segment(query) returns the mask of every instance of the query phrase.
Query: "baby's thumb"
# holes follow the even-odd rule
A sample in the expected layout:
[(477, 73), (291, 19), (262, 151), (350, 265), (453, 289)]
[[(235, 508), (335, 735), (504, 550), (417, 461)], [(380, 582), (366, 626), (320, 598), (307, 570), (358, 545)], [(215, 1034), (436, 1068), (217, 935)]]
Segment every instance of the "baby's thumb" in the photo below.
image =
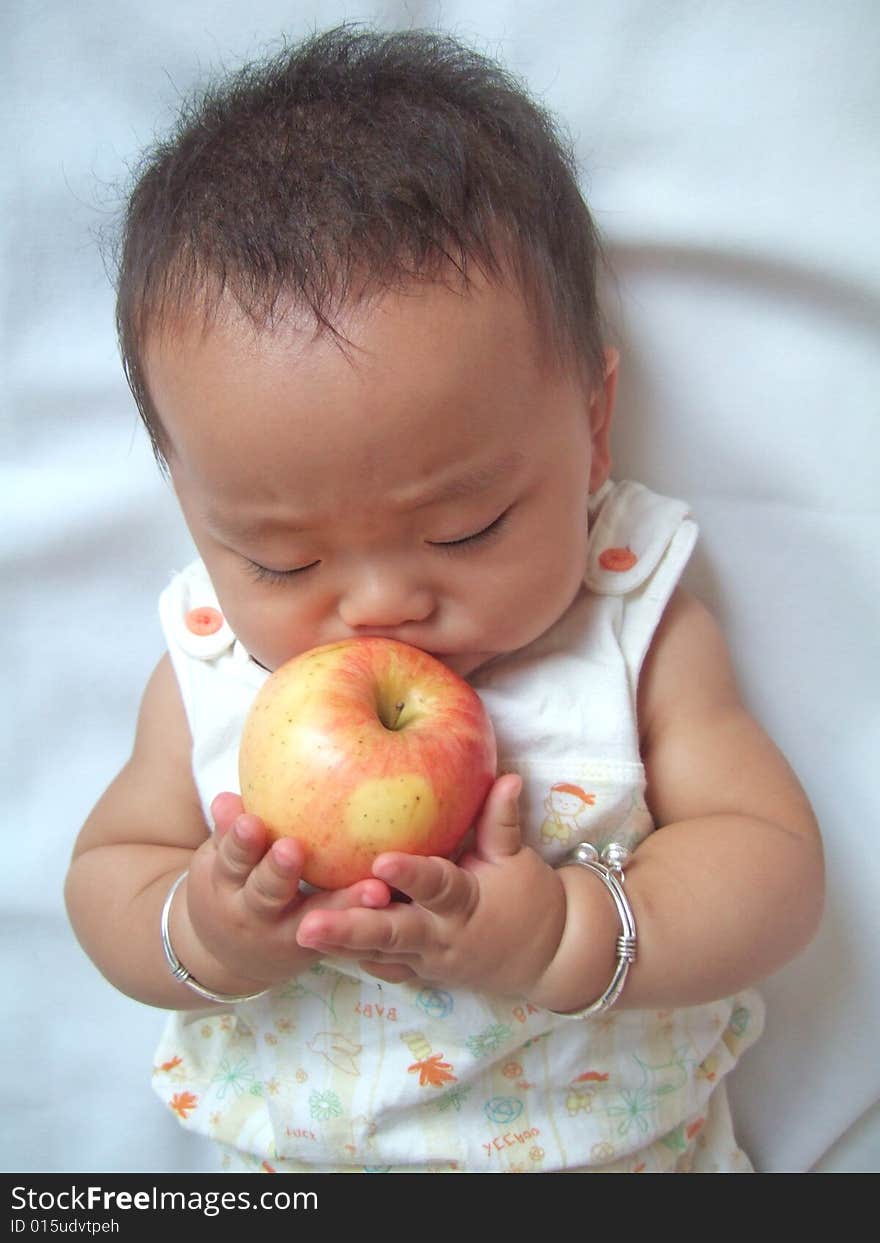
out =
[(522, 786), (522, 779), (516, 774), (506, 774), (496, 780), (488, 795), (477, 825), (476, 840), (476, 853), (485, 860), (517, 854), (522, 847), (518, 801)]
[(211, 804), (211, 815), (214, 822), (215, 830), (218, 837), (223, 836), (243, 809), (243, 805), (240, 796), (230, 792), (224, 792), (216, 795)]

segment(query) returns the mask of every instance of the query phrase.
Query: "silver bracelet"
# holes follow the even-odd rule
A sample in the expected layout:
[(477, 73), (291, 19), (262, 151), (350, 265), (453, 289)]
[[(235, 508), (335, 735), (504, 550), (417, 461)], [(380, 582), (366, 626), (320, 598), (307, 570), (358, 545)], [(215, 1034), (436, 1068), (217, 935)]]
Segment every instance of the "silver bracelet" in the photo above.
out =
[(623, 888), (623, 871), (630, 858), (630, 851), (616, 843), (609, 844), (603, 851), (601, 858), (593, 845), (584, 841), (575, 849), (565, 862), (587, 868), (600, 878), (613, 898), (623, 930), (616, 942), (617, 962), (611, 981), (600, 997), (590, 1005), (576, 1012), (577, 1018), (602, 1013), (614, 1005), (621, 995), (631, 964), (635, 961), (637, 945), (637, 929), (632, 909)]
[(178, 888), (189, 874), (185, 871), (172, 884), (162, 909), (160, 927), (163, 950), (172, 976), (203, 998), (222, 1004), (230, 1005), (253, 1000), (269, 991), (265, 989), (253, 994), (234, 995), (215, 992), (200, 984), (182, 964), (177, 957), (170, 939), (169, 922), (172, 902)]

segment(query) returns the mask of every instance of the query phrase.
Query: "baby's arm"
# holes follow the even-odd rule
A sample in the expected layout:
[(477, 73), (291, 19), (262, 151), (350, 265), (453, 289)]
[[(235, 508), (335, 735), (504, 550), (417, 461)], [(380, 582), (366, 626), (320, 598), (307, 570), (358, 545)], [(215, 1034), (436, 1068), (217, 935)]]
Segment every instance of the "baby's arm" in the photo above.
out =
[[(817, 824), (803, 790), (781, 754), (741, 702), (724, 638), (710, 613), (696, 600), (679, 590), (669, 606), (649, 652), (640, 682), (639, 709), (642, 754), (647, 774), (647, 801), (658, 829), (638, 848), (626, 873), (625, 887), (638, 928), (638, 954), (618, 1005), (625, 1008), (687, 1006), (718, 999), (767, 976), (799, 952), (815, 933), (821, 913), (824, 889), (823, 853)], [(566, 926), (558, 949), (532, 998), (554, 1009), (577, 1009), (590, 999), (579, 989), (579, 971), (593, 969), (598, 945), (592, 936), (597, 911), (613, 909), (600, 880), (587, 870), (573, 866), (559, 870), (566, 890)], [(608, 956), (605, 979), (610, 980), (613, 957)]]
[(743, 706), (724, 638), (711, 614), (696, 600), (680, 591), (670, 604), (648, 656), (641, 680), (639, 706), (649, 807), (659, 828), (639, 848), (627, 873), (626, 887), (639, 921), (639, 958), (626, 985), (627, 1005), (695, 1004), (725, 995), (767, 976), (803, 949), (817, 930), (824, 898), (823, 854), (818, 826), (802, 788), (783, 756)]
[(194, 1009), (211, 1004), (171, 977), (160, 943), (160, 912), (173, 880), (188, 869), (190, 876), (174, 897), (169, 931), (178, 958), (198, 981), (214, 992), (238, 994), (255, 992), (296, 975), (314, 962), (315, 955), (297, 945), (296, 930), (303, 914), (319, 905), (343, 906), (350, 902), (383, 905), (389, 891), (376, 879), (334, 894), (301, 899), (298, 888), (302, 863), (302, 849), (289, 839), (270, 846), (261, 822), (254, 816), (240, 816), (225, 831), (212, 836), (205, 822), (190, 767), (191, 735), (168, 656), (155, 669), (143, 697), (132, 756), (94, 808), (77, 841), (64, 892), (71, 921), (85, 950), (108, 979), (122, 991), (143, 1002), (169, 1009)]
[[(769, 974), (800, 950), (814, 933), (822, 906), (823, 864), (818, 829), (803, 792), (784, 759), (741, 704), (723, 639), (712, 617), (696, 602), (680, 592), (671, 604), (656, 637), (641, 679), (639, 708), (650, 807), (659, 829), (638, 849), (627, 872), (625, 888), (636, 916), (640, 946), (619, 1005), (629, 1007), (688, 1005), (719, 998)], [(476, 850), (455, 866), (447, 861), (388, 854), (377, 861), (376, 874), (414, 900), (379, 911), (316, 912), (303, 920), (298, 940), (314, 949), (370, 960), (373, 971), (389, 979), (420, 977), (518, 993), (549, 1009), (575, 1012), (599, 996), (611, 979), (620, 924), (609, 894), (594, 873), (574, 865), (553, 871), (519, 840), (514, 777), (497, 781), (478, 828)]]

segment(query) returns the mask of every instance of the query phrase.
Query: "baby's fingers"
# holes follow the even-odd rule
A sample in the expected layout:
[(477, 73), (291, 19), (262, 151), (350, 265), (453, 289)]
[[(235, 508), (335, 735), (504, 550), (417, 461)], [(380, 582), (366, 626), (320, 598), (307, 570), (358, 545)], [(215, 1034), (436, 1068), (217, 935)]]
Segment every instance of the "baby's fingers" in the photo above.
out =
[(387, 905), (391, 896), (388, 888), (381, 880), (370, 878), (342, 890), (316, 893), (307, 897), (300, 889), (305, 853), (301, 843), (294, 838), (284, 837), (273, 842), (248, 876), (243, 888), (243, 894), (247, 908), (258, 918), (273, 920), (300, 906), (306, 911), (311, 908), (341, 910), (356, 908), (378, 909)]
[(395, 905), (385, 910), (372, 910), (359, 909), (337, 910), (322, 909), (309, 912), (300, 923), (297, 933), (297, 942), (301, 947), (313, 949), (325, 954), (337, 954), (359, 959), (403, 962), (419, 953), (424, 946), (425, 934), (423, 918), (415, 907), (407, 905)]
[(231, 792), (220, 792), (213, 800), (211, 804), (211, 816), (214, 822), (215, 836), (219, 839), (229, 830), (235, 820), (244, 810), (242, 800), (240, 796)]
[(216, 849), (215, 864), (217, 879), (220, 884), (240, 888), (244, 886), (253, 870), (266, 853), (269, 843), (267, 831), (260, 818), (247, 814), (239, 815), (226, 832), (215, 838)]
[(374, 861), (374, 875), (411, 899), (414, 903), (438, 916), (444, 916), (469, 911), (478, 898), (478, 886), (476, 878), (446, 859), (437, 857), (424, 857), (400, 853), (384, 853)]
[(383, 881), (373, 878), (367, 878), (348, 887), (333, 891), (319, 891), (306, 898), (303, 905), (303, 915), (312, 910), (343, 910), (356, 908), (379, 909), (386, 907), (391, 899), (391, 893), (388, 887)]
[(300, 898), (299, 887), (304, 857), (303, 847), (293, 838), (281, 838), (272, 844), (250, 873), (244, 886), (243, 894), (247, 908), (259, 918), (272, 920), (283, 914), (292, 903)]
[(477, 825), (476, 840), (476, 855), (485, 860), (500, 861), (519, 852), (522, 846), (518, 801), (522, 788), (522, 780), (517, 774), (506, 774), (496, 780), (489, 794)]
[(416, 972), (410, 967), (400, 964), (388, 964), (366, 961), (361, 961), (359, 965), (367, 973), (385, 982), (394, 984), (410, 981), (418, 978)]

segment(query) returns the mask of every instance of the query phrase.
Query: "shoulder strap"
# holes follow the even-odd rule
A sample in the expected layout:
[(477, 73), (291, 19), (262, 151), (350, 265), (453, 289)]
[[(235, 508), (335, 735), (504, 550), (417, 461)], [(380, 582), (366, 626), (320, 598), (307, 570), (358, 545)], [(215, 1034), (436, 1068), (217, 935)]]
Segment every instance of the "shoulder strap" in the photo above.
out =
[(160, 617), (167, 641), (173, 654), (175, 647), (186, 655), (200, 660), (211, 660), (230, 648), (235, 641), (235, 636), (221, 612), (213, 586), (201, 561), (197, 560), (175, 575), (159, 597)]
[(174, 575), (159, 597), (159, 615), (168, 651), (194, 738), (199, 724), (195, 719), (195, 695), (193, 681), (197, 669), (206, 669), (209, 662), (233, 648), (235, 637), (220, 609), (213, 587), (200, 559)]
[(628, 481), (608, 486), (597, 495), (588, 548), (588, 564), (585, 581), (589, 589), (599, 595), (624, 597), (618, 636), (634, 689), (647, 650), (671, 595), (688, 561), (696, 541), (698, 528), (685, 502), (657, 495), (638, 483)]

